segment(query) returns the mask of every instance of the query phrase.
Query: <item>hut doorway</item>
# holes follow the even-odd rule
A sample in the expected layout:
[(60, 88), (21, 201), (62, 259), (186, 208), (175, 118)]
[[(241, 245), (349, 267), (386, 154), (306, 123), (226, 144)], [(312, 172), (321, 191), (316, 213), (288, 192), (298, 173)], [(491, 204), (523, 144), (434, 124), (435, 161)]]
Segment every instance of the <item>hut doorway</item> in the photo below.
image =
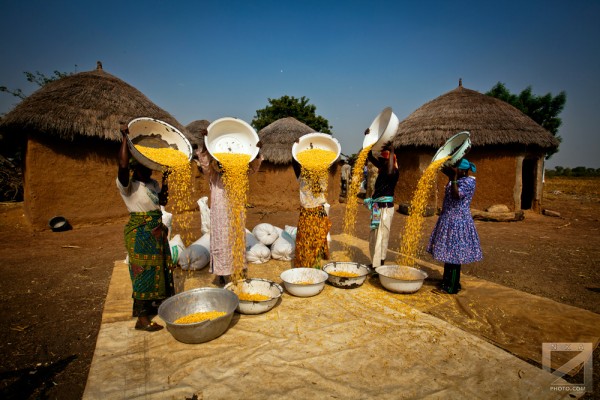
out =
[(530, 210), (533, 206), (533, 201), (535, 197), (535, 183), (536, 161), (535, 159), (524, 159), (522, 166), (522, 179), (521, 202), (521, 209), (526, 210)]

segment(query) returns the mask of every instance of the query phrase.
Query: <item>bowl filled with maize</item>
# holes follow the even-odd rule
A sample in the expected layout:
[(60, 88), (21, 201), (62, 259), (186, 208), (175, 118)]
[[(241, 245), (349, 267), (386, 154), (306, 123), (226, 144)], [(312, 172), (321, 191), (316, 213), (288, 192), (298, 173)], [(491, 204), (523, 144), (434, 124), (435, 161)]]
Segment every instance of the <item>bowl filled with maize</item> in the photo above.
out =
[(295, 160), (304, 166), (307, 161), (320, 164), (325, 163), (328, 167), (339, 158), (341, 151), (341, 147), (339, 141), (331, 136), (333, 135), (322, 133), (310, 133), (300, 137), (292, 146), (292, 154)]
[(448, 160), (444, 162), (444, 165), (450, 166), (454, 166), (467, 154), (471, 147), (470, 133), (467, 131), (463, 131), (453, 136), (447, 140), (443, 146), (438, 149), (432, 160), (434, 162), (443, 158), (450, 156)]
[(228, 283), (224, 288), (230, 290), (238, 296), (239, 300), (237, 311), (242, 314), (260, 314), (271, 310), (278, 302), (283, 292), (283, 288), (278, 284), (270, 280), (258, 278), (251, 278)]
[[(192, 157), (192, 146), (185, 136), (176, 128), (165, 122), (156, 119), (145, 117), (141, 117), (131, 120), (128, 125), (129, 133), (127, 138), (129, 150), (134, 158), (143, 165), (153, 170), (162, 171), (171, 164), (169, 159), (173, 153), (177, 157), (190, 161)], [(164, 149), (170, 149), (170, 151), (161, 151)]]
[(258, 135), (252, 126), (240, 119), (231, 117), (225, 117), (213, 121), (207, 128), (207, 134), (204, 139), (206, 148), (213, 157), (219, 161), (217, 154), (228, 153), (249, 155), (251, 162), (258, 154), (260, 148), (256, 146), (259, 141)]
[(409, 266), (393, 265), (386, 265), (375, 268), (383, 287), (390, 291), (397, 293), (413, 293), (418, 291), (422, 287), (424, 280), (429, 276), (423, 271)]
[(382, 112), (378, 114), (369, 127), (369, 133), (363, 137), (363, 149), (372, 146), (371, 150), (374, 154), (378, 154), (384, 145), (392, 139), (396, 133), (399, 125), (399, 119), (393, 112), (391, 107), (386, 107)]
[(327, 281), (328, 274), (322, 270), (314, 268), (292, 268), (282, 272), (280, 277), (284, 283), (285, 289), (291, 294), (298, 297), (309, 297), (317, 295), (323, 290), (326, 279)]
[(239, 302), (237, 295), (231, 291), (220, 288), (210, 288), (206, 287), (189, 290), (175, 295), (163, 301), (158, 310), (158, 316), (165, 322), (167, 329), (175, 339), (181, 342), (193, 344), (206, 342), (221, 336), (228, 328)]
[(369, 269), (365, 265), (354, 262), (332, 262), (323, 266), (323, 270), (329, 275), (327, 281), (333, 286), (340, 288), (344, 288), (348, 289), (352, 288), (356, 288), (362, 285), (365, 281), (369, 273)]

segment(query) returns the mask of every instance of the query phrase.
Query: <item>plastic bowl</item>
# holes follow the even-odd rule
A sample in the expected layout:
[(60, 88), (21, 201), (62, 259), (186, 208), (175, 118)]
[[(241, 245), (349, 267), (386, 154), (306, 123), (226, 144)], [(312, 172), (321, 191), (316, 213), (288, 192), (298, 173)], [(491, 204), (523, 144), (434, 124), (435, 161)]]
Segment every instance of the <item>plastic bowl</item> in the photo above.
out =
[(391, 265), (386, 265), (375, 268), (381, 283), (387, 290), (397, 293), (413, 293), (418, 291), (422, 287), (424, 280), (429, 276), (425, 272), (415, 268), (407, 266)]
[(336, 155), (335, 159), (331, 163), (332, 164), (339, 158), (341, 151), (340, 142), (329, 134), (321, 133), (311, 133), (301, 136), (298, 141), (292, 145), (292, 155), (297, 162), (297, 154), (305, 150), (314, 149), (314, 148), (333, 151)]
[(372, 122), (369, 128), (370, 132), (364, 136), (363, 143), (363, 149), (373, 144), (371, 151), (375, 154), (378, 154), (386, 143), (393, 139), (397, 131), (399, 124), (399, 119), (392, 111), (392, 107), (386, 107)]
[[(292, 295), (300, 297), (310, 297), (318, 294), (324, 289), (324, 284), (328, 277), (328, 274), (322, 270), (313, 268), (292, 268), (282, 272), (280, 276), (284, 284), (286, 290)], [(306, 284), (301, 282), (311, 282)]]
[(207, 134), (204, 139), (206, 148), (214, 159), (219, 159), (214, 154), (221, 153), (233, 153), (250, 155), (250, 162), (258, 155), (259, 149), (256, 145), (259, 141), (259, 137), (254, 128), (243, 120), (231, 117), (225, 117), (214, 121), (207, 127)]
[(224, 288), (235, 293), (241, 289), (242, 292), (250, 294), (258, 294), (268, 296), (269, 300), (257, 301), (239, 300), (237, 311), (242, 314), (260, 314), (271, 310), (278, 302), (283, 292), (283, 288), (278, 284), (269, 280), (256, 278), (247, 279), (228, 283)]
[(167, 123), (156, 119), (145, 117), (141, 117), (130, 121), (128, 125), (129, 133), (127, 137), (129, 150), (134, 158), (143, 165), (153, 170), (161, 171), (165, 169), (165, 166), (150, 159), (145, 156), (135, 148), (135, 145), (139, 145), (156, 148), (173, 148), (182, 152), (191, 160), (192, 156), (192, 147), (190, 143), (184, 135), (179, 130)]
[(453, 136), (445, 142), (443, 146), (438, 149), (431, 162), (433, 162), (446, 157), (447, 155), (452, 157), (443, 164), (447, 166), (454, 166), (467, 154), (471, 147), (470, 134), (468, 131), (463, 131)]
[[(328, 275), (328, 282), (335, 287), (348, 289), (360, 287), (365, 281), (369, 273), (369, 269), (365, 265), (354, 262), (333, 262), (325, 265), (323, 269)], [(346, 277), (336, 276), (334, 272), (347, 272), (359, 275), (356, 277)]]
[[(219, 288), (198, 288), (180, 293), (163, 301), (158, 310), (158, 315), (166, 324), (167, 329), (175, 339), (181, 342), (190, 344), (207, 342), (221, 336), (228, 328), (239, 303), (239, 299), (232, 291)], [(227, 312), (224, 316), (214, 319), (191, 324), (178, 324), (173, 322), (179, 318), (193, 313), (212, 311)]]

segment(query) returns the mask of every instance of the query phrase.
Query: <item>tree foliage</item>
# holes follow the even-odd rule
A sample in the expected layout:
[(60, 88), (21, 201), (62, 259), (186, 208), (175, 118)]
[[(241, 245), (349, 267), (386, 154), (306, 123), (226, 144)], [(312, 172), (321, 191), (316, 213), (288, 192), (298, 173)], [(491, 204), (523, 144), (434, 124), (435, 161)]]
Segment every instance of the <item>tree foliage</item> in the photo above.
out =
[[(28, 82), (33, 83), (41, 87), (48, 83), (55, 81), (64, 77), (72, 75), (73, 73), (62, 72), (55, 70), (53, 75), (48, 76), (38, 71), (34, 73), (27, 71), (23, 72)], [(27, 97), (21, 89), (10, 89), (2, 85), (0, 88), (0, 92), (4, 92), (12, 95), (21, 99), (25, 99)]]
[[(528, 116), (545, 129), (555, 136), (558, 141), (562, 143), (562, 138), (558, 133), (562, 121), (559, 115), (563, 110), (566, 103), (566, 93), (562, 90), (558, 95), (554, 96), (549, 93), (542, 96), (533, 95), (531, 86), (529, 86), (517, 95), (510, 92), (503, 83), (499, 82), (485, 94), (494, 97), (504, 101), (512, 105)], [(558, 152), (558, 147), (556, 150), (548, 153), (546, 158), (550, 158), (551, 155)]]
[(600, 168), (591, 168), (580, 166), (573, 168), (557, 166), (553, 169), (546, 169), (545, 172), (546, 176), (551, 177), (559, 176), (562, 177), (600, 177)]
[(316, 114), (316, 106), (309, 103), (309, 99), (303, 96), (299, 99), (285, 95), (278, 99), (268, 99), (269, 105), (262, 109), (256, 111), (256, 114), (250, 124), (258, 131), (279, 119), (288, 117), (292, 117), (305, 124), (318, 132), (331, 134), (331, 127), (327, 119)]

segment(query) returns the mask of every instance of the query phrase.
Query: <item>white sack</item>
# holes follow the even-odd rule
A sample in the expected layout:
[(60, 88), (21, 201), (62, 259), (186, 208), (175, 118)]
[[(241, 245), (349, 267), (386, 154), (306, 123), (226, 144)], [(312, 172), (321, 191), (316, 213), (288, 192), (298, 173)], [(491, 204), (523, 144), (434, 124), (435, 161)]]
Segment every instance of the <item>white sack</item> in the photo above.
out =
[(210, 233), (210, 210), (208, 204), (208, 197), (205, 196), (200, 198), (197, 202), (199, 206), (201, 217), (201, 230), (202, 234)]
[(262, 243), (248, 230), (246, 230), (246, 260), (251, 263), (258, 264), (264, 263), (268, 262), (271, 257), (271, 250), (267, 246)]
[(271, 257), (274, 259), (288, 261), (294, 259), (295, 245), (295, 238), (290, 235), (287, 231), (283, 230), (280, 236), (271, 246)]
[(169, 245), (171, 252), (171, 257), (174, 263), (178, 263), (179, 258), (182, 253), (184, 252), (185, 248), (185, 246), (179, 234), (177, 234), (170, 240), (169, 241)]
[(171, 237), (172, 231), (172, 224), (173, 214), (169, 212), (166, 211), (165, 206), (160, 206), (160, 208), (162, 212), (162, 222), (168, 229), (168, 239), (172, 238)]
[(210, 234), (206, 233), (199, 239), (194, 242), (181, 253), (179, 257), (179, 264), (183, 270), (199, 270), (204, 268), (209, 265), (210, 259)]
[(252, 231), (253, 235), (263, 244), (268, 246), (272, 244), (279, 236), (277, 229), (273, 225), (266, 223), (261, 223), (256, 225)]

